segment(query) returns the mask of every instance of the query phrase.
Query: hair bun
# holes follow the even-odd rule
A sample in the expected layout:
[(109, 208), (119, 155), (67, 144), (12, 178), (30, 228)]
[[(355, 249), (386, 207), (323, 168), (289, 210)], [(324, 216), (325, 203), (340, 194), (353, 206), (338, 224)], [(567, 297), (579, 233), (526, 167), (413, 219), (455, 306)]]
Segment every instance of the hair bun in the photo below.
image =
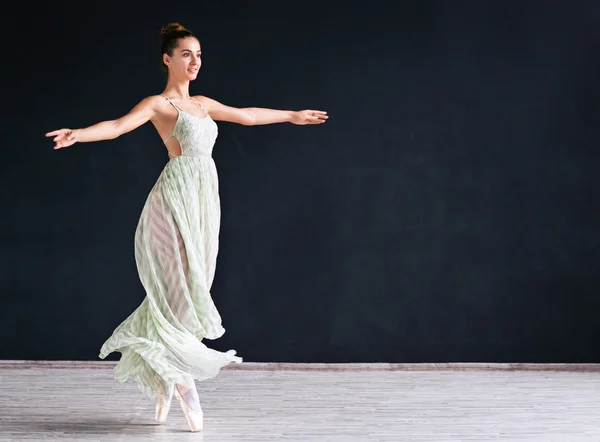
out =
[(169, 34), (177, 32), (186, 31), (188, 30), (178, 22), (174, 22), (166, 25), (161, 28), (161, 38), (163, 39), (167, 38)]

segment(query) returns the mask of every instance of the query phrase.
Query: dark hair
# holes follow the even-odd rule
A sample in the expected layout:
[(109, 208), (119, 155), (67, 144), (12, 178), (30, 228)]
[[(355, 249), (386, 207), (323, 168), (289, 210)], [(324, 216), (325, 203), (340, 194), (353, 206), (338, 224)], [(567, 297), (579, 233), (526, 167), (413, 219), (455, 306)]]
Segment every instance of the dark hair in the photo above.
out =
[(166, 53), (170, 56), (172, 56), (174, 51), (178, 46), (179, 39), (190, 37), (198, 38), (192, 32), (177, 22), (169, 23), (161, 28), (161, 33), (160, 33), (162, 42), (161, 47), (161, 66), (164, 72), (168, 74), (168, 69), (162, 60), (162, 55)]

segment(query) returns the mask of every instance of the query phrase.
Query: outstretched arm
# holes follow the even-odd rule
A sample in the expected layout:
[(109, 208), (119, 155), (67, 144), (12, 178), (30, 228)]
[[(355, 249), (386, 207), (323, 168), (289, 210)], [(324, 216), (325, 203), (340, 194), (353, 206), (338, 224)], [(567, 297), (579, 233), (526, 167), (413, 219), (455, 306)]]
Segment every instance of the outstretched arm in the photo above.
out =
[(104, 121), (82, 129), (60, 129), (47, 133), (45, 137), (54, 137), (55, 144), (54, 150), (70, 146), (77, 142), (90, 142), (113, 139), (133, 130), (145, 123), (154, 117), (155, 113), (155, 109), (156, 97), (147, 97), (140, 102), (127, 114), (117, 120)]
[(238, 108), (227, 106), (215, 100), (205, 97), (197, 97), (207, 106), (207, 110), (213, 120), (231, 122), (249, 126), (256, 125), (262, 125), (286, 122), (302, 125), (307, 124), (319, 124), (323, 123), (328, 119), (327, 112), (323, 111), (313, 110), (292, 111), (288, 110), (278, 110), (254, 107), (246, 108)]

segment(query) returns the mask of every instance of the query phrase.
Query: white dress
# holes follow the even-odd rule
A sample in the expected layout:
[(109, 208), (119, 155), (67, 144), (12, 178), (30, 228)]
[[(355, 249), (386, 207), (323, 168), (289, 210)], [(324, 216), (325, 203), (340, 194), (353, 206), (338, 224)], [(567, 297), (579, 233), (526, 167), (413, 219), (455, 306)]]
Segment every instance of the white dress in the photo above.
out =
[(140, 279), (146, 291), (146, 297), (138, 308), (116, 328), (112, 335), (102, 346), (99, 357), (103, 359), (113, 351), (123, 354), (115, 369), (116, 382), (123, 382), (131, 377), (148, 397), (155, 401), (157, 394), (170, 394), (175, 383), (186, 386), (186, 379), (204, 380), (216, 376), (222, 367), (230, 363), (243, 361), (231, 350), (225, 353), (208, 348), (201, 342), (203, 338), (216, 339), (225, 332), (210, 293), (215, 272), (220, 224), (220, 206), (217, 171), (211, 155), (218, 132), (217, 124), (208, 116), (200, 117), (187, 113), (165, 97), (179, 112), (172, 134), (165, 141), (172, 137), (178, 139), (182, 154), (170, 159), (147, 198), (135, 233), (135, 257)]

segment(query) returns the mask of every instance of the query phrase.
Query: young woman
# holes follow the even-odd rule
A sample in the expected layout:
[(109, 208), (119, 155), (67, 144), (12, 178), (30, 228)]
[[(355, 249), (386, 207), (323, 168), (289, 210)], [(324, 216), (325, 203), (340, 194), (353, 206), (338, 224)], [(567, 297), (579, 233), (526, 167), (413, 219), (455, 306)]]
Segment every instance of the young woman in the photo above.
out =
[(171, 23), (161, 29), (163, 66), (167, 74), (167, 83), (163, 93), (142, 99), (127, 115), (115, 120), (104, 121), (82, 129), (61, 129), (46, 133), (55, 143), (54, 149), (60, 149), (77, 143), (113, 139), (151, 121), (163, 140), (170, 159), (147, 198), (135, 234), (135, 257), (140, 278), (146, 292), (144, 301), (114, 332), (101, 348), (100, 359), (113, 352), (121, 352), (121, 358), (115, 368), (115, 377), (118, 383), (132, 377), (144, 393), (156, 403), (156, 421), (165, 422), (174, 394), (179, 402), (191, 431), (199, 431), (203, 426), (203, 416), (194, 381), (215, 377), (223, 366), (233, 362), (242, 362), (233, 350), (223, 353), (208, 348), (200, 341), (219, 338), (224, 332), (219, 314), (210, 295), (216, 264), (220, 223), (220, 207), (217, 172), (211, 155), (218, 131), (216, 121), (225, 121), (246, 125), (260, 125), (284, 122), (299, 124), (323, 124), (328, 118), (326, 112), (313, 110), (287, 111), (258, 108), (233, 108), (205, 96), (189, 96), (190, 81), (195, 80), (201, 65), (201, 46), (193, 33), (177, 23)]

